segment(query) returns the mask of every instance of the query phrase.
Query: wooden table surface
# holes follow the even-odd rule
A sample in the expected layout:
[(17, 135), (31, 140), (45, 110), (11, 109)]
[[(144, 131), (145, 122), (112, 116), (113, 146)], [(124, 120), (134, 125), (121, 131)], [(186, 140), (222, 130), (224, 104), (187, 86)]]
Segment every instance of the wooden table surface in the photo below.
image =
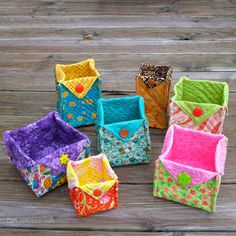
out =
[[(210, 0), (186, 1), (166, 0), (156, 1), (106, 0), (69, 1), (57, 0), (0, 0), (0, 133), (0, 235), (7, 235), (86, 235), (134, 235), (182, 235), (195, 236), (200, 234), (207, 235), (236, 235), (236, 103), (236, 19), (236, 1)], [(2, 136), (5, 130), (20, 127), (36, 120), (45, 115), (51, 110), (55, 110), (56, 99), (53, 68), (56, 63), (70, 63), (80, 61), (91, 56), (95, 58), (98, 71), (103, 74), (103, 97), (135, 95), (135, 79), (140, 63), (171, 64), (174, 70), (172, 87), (181, 75), (187, 75), (194, 79), (206, 79), (229, 82), (230, 88), (229, 114), (225, 121), (223, 133), (229, 138), (228, 153), (225, 174), (218, 198), (216, 213), (212, 214), (176, 203), (152, 197), (152, 183), (154, 168), (154, 161), (160, 152), (166, 130), (151, 129), (153, 158), (150, 164), (115, 168), (120, 180), (120, 208), (84, 218), (76, 217), (65, 185), (38, 199), (22, 180), (15, 168), (8, 163)], [(79, 128), (92, 139), (92, 154), (96, 154), (95, 141), (95, 127), (91, 126)], [(92, 40), (85, 40), (87, 34)]]

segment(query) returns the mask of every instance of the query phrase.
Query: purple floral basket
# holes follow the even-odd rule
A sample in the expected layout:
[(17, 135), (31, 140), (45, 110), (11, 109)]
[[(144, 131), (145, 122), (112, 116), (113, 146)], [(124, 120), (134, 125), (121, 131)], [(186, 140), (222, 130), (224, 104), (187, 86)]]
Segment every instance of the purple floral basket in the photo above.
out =
[(6, 144), (6, 151), (11, 163), (16, 166), (17, 169), (25, 181), (32, 189), (35, 194), (39, 197), (59, 186), (66, 182), (66, 165), (69, 160), (80, 160), (89, 156), (90, 146), (89, 138), (85, 135), (72, 127), (61, 119), (57, 112), (50, 112), (48, 115), (37, 121), (24, 127), (14, 130), (4, 132), (4, 140)]

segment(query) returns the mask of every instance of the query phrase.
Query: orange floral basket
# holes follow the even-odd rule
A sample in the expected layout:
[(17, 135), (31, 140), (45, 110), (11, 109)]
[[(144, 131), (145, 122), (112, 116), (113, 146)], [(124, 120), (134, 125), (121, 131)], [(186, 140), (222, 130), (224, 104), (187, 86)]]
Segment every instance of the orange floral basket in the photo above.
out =
[(99, 155), (90, 157), (86, 159), (79, 161), (69, 161), (67, 167), (67, 173), (68, 185), (72, 202), (76, 210), (76, 213), (78, 217), (86, 216), (92, 214), (105, 211), (113, 208), (117, 208), (118, 204), (118, 178), (110, 166), (109, 162), (104, 153)]

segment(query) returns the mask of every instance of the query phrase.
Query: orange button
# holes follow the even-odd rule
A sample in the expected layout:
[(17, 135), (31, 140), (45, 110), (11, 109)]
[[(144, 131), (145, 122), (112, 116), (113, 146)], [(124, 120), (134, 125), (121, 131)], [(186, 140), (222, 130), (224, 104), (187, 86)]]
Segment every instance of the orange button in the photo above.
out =
[(75, 91), (78, 93), (82, 93), (84, 90), (84, 86), (82, 84), (78, 84), (75, 88)]
[(195, 108), (193, 111), (193, 115), (196, 117), (200, 117), (203, 113), (202, 109), (200, 108)]
[(150, 79), (148, 82), (148, 84), (153, 85), (157, 82), (153, 79)]
[(103, 193), (102, 192), (100, 189), (95, 189), (93, 192), (94, 195), (98, 197), (99, 196)]
[(119, 131), (121, 132), (119, 133), (121, 138), (126, 138), (128, 135), (129, 134), (127, 129), (123, 129)]

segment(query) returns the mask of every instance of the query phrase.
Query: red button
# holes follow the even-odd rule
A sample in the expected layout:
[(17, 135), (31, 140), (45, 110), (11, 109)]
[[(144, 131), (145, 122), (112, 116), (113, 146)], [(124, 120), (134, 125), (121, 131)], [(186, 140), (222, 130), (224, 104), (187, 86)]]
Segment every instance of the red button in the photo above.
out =
[(202, 109), (200, 108), (195, 108), (193, 111), (193, 115), (196, 117), (200, 117), (203, 113)]
[(95, 189), (93, 192), (94, 195), (98, 197), (99, 196), (103, 193), (102, 192), (100, 189)]
[(121, 138), (126, 138), (129, 134), (127, 129), (123, 129), (119, 131), (121, 132), (119, 133)]
[(82, 93), (84, 90), (84, 86), (82, 84), (78, 84), (75, 89), (76, 92), (78, 93)]

